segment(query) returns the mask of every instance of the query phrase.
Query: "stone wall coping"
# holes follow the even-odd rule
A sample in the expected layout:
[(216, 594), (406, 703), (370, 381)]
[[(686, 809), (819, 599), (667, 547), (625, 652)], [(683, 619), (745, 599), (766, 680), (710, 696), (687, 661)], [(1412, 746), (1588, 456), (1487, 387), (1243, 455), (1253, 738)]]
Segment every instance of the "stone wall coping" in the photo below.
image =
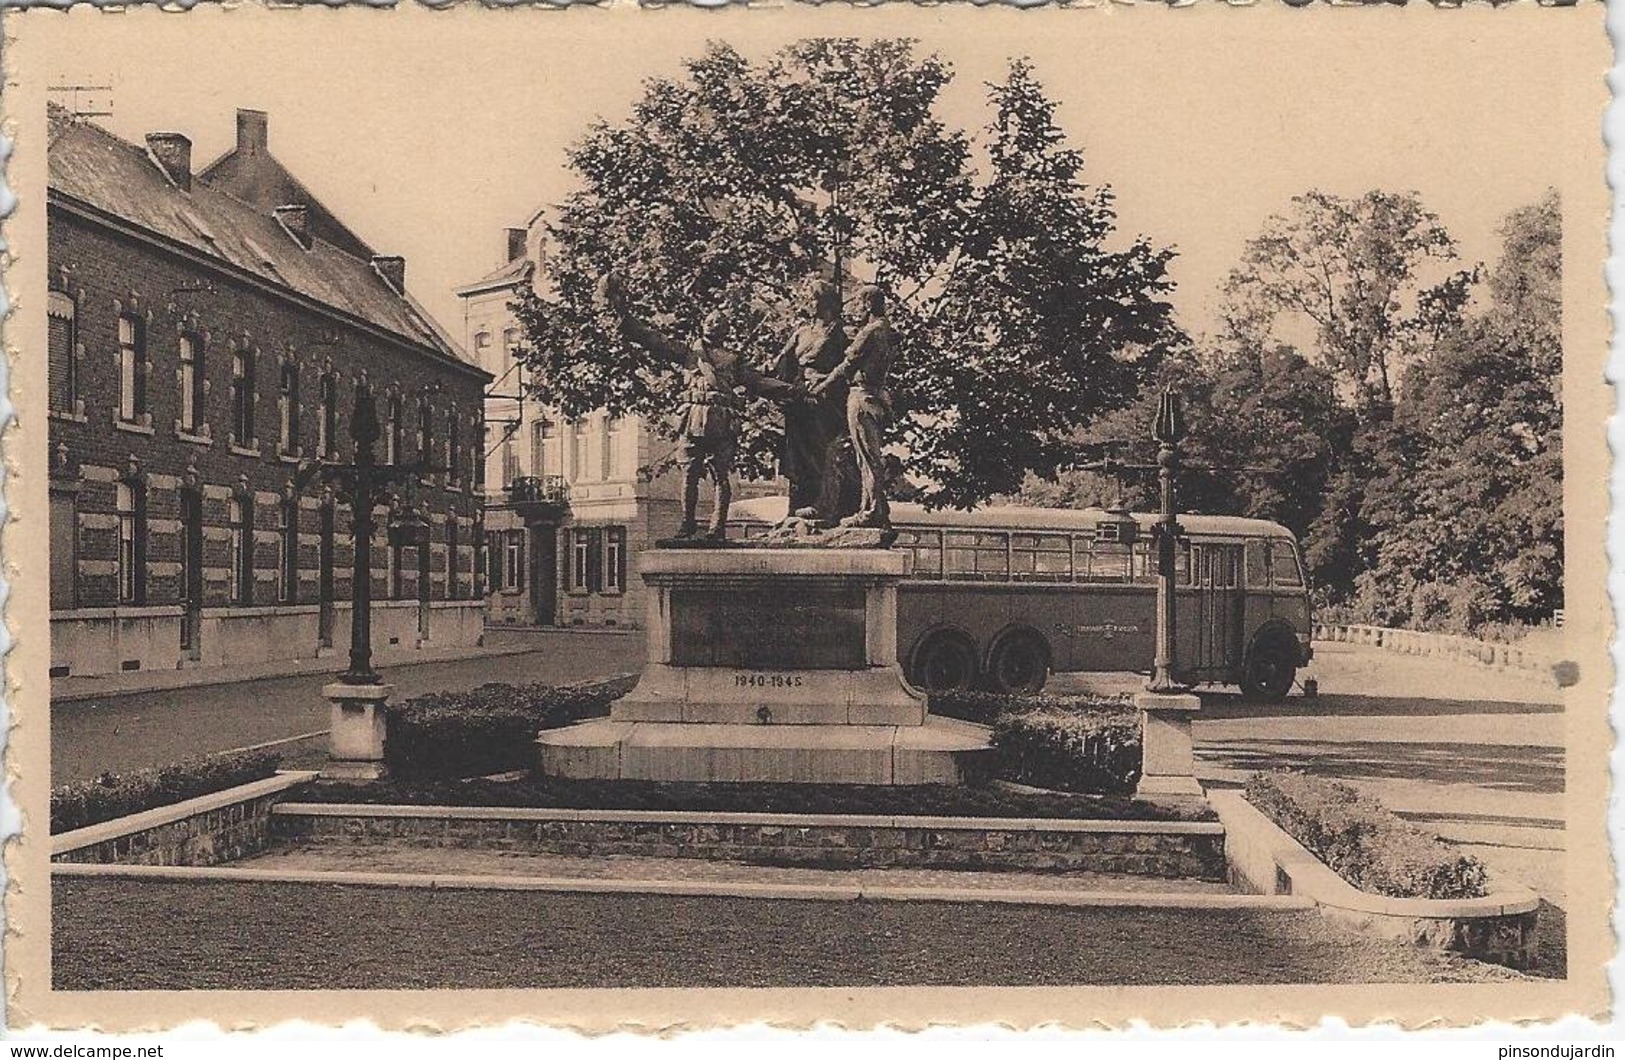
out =
[(1312, 908), (1312, 902), (1302, 897), (1231, 894), (932, 887), (924, 888), (843, 884), (797, 884), (743, 881), (575, 878), (510, 875), (417, 874), (367, 871), (278, 869), (220, 866), (201, 867), (65, 863), (51, 866), (53, 877), (280, 883), (406, 888), (727, 897), (790, 900), (847, 901), (906, 901), (1094, 907), (1211, 910), (1244, 909), (1289, 912)]
[(543, 808), (357, 804), (330, 804), (283, 802), (273, 807), (272, 814), (283, 816), (391, 818), (533, 822), (556, 821), (616, 823), (750, 825), (776, 827), (918, 828), (940, 830), (977, 830), (1207, 835), (1224, 834), (1224, 826), (1217, 822), (1098, 820), (815, 814), (743, 813), (688, 811), (591, 810)]
[(904, 552), (879, 549), (798, 548), (794, 549), (751, 548), (718, 549), (654, 549), (643, 552), (638, 558), (638, 572), (644, 576), (701, 575), (736, 576), (806, 576), (901, 577), (905, 572)]
[(102, 843), (181, 821), (192, 817), (302, 786), (318, 776), (315, 771), (280, 771), (273, 776), (191, 799), (51, 836), (51, 856), (55, 857)]
[(1484, 897), (1472, 899), (1441, 899), (1403, 898), (1373, 894), (1355, 888), (1251, 804), (1239, 791), (1211, 791), (1208, 797), (1220, 816), (1227, 835), (1227, 846), (1239, 839), (1266, 846), (1277, 867), (1291, 879), (1292, 893), (1305, 895), (1321, 905), (1352, 912), (1391, 917), (1434, 919), (1475, 918), (1527, 913), (1538, 909), (1540, 898), (1535, 892), (1519, 884), (1504, 885)]

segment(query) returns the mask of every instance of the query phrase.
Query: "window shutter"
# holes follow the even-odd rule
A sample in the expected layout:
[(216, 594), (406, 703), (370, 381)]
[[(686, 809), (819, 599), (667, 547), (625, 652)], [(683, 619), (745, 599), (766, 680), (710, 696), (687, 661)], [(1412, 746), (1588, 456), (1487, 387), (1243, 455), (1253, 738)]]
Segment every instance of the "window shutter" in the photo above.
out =
[(518, 546), (515, 550), (517, 557), (515, 584), (514, 588), (523, 588), (526, 584), (526, 562), (525, 531), (510, 531), (517, 542)]
[(487, 532), (486, 537), (486, 555), (488, 590), (494, 592), (500, 592), (504, 587), (502, 575), (503, 551), (496, 532)]
[(72, 413), (72, 382), (73, 328), (70, 320), (53, 312), (49, 317), (48, 354), (49, 406), (52, 410)]
[(617, 527), (614, 531), (617, 543), (616, 556), (616, 583), (620, 591), (624, 592), (627, 587), (627, 533), (625, 527)]

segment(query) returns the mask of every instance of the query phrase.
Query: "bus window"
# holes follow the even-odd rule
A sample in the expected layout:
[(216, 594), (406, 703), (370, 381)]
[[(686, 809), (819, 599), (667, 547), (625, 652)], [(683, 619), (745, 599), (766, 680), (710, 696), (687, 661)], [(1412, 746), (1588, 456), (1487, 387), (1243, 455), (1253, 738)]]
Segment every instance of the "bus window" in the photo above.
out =
[(988, 532), (949, 532), (945, 533), (946, 576), (952, 580), (1007, 580), (1009, 576), (1008, 536), (1002, 533)]
[[(1087, 567), (1080, 562), (1077, 566), (1075, 580), (1098, 582), (1123, 582), (1129, 579), (1131, 559), (1128, 545), (1112, 542), (1104, 542), (1097, 539), (1090, 542)], [(1080, 538), (1080, 547), (1084, 542)]]
[(1253, 540), (1245, 544), (1245, 561), (1247, 586), (1254, 588), (1261, 588), (1266, 586), (1268, 578), (1267, 545), (1265, 541)]
[(912, 559), (911, 576), (916, 579), (933, 580), (942, 578), (942, 540), (940, 531), (903, 529), (898, 531), (896, 547), (909, 550)]
[(1278, 586), (1297, 588), (1303, 586), (1303, 578), (1291, 545), (1284, 541), (1272, 541), (1269, 546), (1269, 556), (1272, 583)]
[(1134, 543), (1132, 552), (1133, 556), (1133, 580), (1137, 582), (1150, 582), (1155, 580), (1157, 573), (1156, 569), (1155, 556), (1149, 541), (1141, 540)]
[(1037, 534), (1013, 534), (1011, 540), (1011, 575), (1014, 580), (1031, 581), (1069, 581), (1072, 577), (1070, 542), (1065, 535)]

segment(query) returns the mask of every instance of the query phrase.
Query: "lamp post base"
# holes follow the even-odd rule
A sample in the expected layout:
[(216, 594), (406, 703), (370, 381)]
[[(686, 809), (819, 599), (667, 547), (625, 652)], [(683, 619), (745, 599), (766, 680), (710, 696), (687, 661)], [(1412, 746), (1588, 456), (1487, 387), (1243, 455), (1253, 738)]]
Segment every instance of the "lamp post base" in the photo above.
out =
[(385, 775), (384, 751), (387, 729), (384, 707), (394, 687), (386, 684), (365, 685), (336, 682), (324, 686), (323, 695), (331, 702), (329, 756), (321, 771), (321, 776), (338, 779), (377, 779)]
[(1200, 698), (1193, 694), (1146, 691), (1136, 695), (1133, 701), (1142, 718), (1142, 776), (1136, 788), (1137, 797), (1170, 796), (1202, 796), (1204, 792), (1194, 775), (1191, 727), (1192, 716), (1200, 709)]

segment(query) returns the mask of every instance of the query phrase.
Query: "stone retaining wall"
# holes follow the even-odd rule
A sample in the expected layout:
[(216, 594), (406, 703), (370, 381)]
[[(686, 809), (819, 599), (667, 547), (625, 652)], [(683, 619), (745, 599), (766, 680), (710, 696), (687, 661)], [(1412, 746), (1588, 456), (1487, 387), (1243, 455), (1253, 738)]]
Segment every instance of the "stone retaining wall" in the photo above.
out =
[(271, 812), (276, 802), (317, 777), (315, 772), (284, 772), (265, 779), (190, 800), (53, 836), (51, 840), (52, 862), (181, 866), (213, 866), (262, 851), (272, 841)]
[(755, 863), (844, 867), (921, 867), (1091, 871), (1222, 880), (1226, 874), (1223, 829), (1215, 822), (1066, 821), (1061, 820), (603, 811), (300, 804), (287, 803), (273, 811), (274, 836), (319, 844), (387, 843), (567, 854), (729, 859)]
[(1446, 899), (1392, 898), (1355, 889), (1235, 791), (1209, 793), (1225, 829), (1232, 884), (1254, 893), (1300, 895), (1312, 899), (1323, 916), (1368, 934), (1455, 953), (1520, 969), (1534, 968), (1539, 960), (1536, 933), (1539, 897), (1522, 886), (1505, 886), (1480, 899)]

